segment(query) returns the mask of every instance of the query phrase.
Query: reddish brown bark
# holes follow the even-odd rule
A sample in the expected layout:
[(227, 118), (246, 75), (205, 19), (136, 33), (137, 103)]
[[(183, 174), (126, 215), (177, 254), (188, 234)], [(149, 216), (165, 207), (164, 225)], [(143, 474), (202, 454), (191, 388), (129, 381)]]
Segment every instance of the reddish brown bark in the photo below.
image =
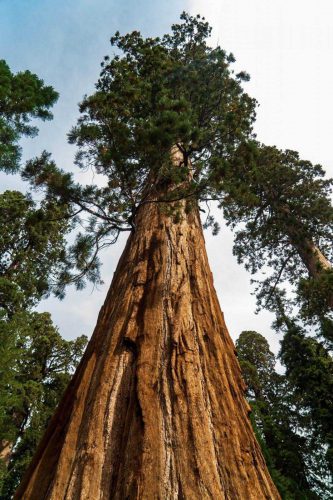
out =
[[(305, 237), (302, 234), (302, 224), (300, 220), (296, 222), (293, 218), (292, 223), (286, 224), (286, 233), (290, 239), (291, 244), (297, 252), (309, 274), (309, 277), (315, 280), (320, 278), (324, 273), (331, 270), (332, 266), (330, 262), (310, 238)], [(285, 217), (289, 218), (291, 214), (290, 207), (283, 205), (279, 207)], [(333, 309), (333, 296), (331, 293), (327, 298), (327, 303), (329, 307)], [(278, 202), (278, 200), (273, 200), (273, 203)]]
[(44, 437), (31, 466), (15, 498), (60, 500), (65, 499), (230, 499), (255, 500), (280, 498), (269, 474), (249, 421), (249, 407), (243, 396), (243, 384), (232, 341), (229, 336), (213, 285), (212, 275), (209, 268), (198, 211), (194, 210), (177, 224), (164, 213), (160, 203), (142, 205), (137, 215), (135, 232), (131, 234), (117, 268), (106, 300), (100, 312), (96, 328), (82, 361)]

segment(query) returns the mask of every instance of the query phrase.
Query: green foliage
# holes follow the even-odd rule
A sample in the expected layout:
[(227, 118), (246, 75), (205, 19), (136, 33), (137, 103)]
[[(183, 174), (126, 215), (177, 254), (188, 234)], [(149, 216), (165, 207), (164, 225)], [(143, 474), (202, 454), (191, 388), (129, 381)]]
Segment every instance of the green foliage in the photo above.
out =
[[(123, 182), (129, 188), (138, 204), (142, 196), (143, 187), (154, 187), (161, 168), (167, 169), (163, 174), (172, 177), (179, 173), (179, 169), (173, 169), (169, 162), (170, 151), (174, 145), (180, 144), (187, 160), (190, 156), (195, 178), (200, 176), (196, 164), (203, 153), (212, 157), (213, 161), (219, 161), (234, 149), (235, 145), (249, 133), (254, 115), (255, 102), (242, 91), (240, 84), (242, 76), (231, 77), (230, 63), (233, 59), (219, 47), (212, 49), (206, 45), (212, 29), (200, 17), (194, 18), (184, 13), (181, 17), (183, 23), (172, 26), (172, 34), (159, 38), (143, 39), (137, 31), (124, 36), (117, 33), (111, 39), (111, 45), (117, 48), (123, 55), (117, 55), (110, 61), (108, 56), (103, 63), (101, 75), (96, 87), (96, 93), (84, 99), (80, 107), (82, 115), (78, 124), (69, 135), (70, 141), (76, 143), (80, 148), (77, 159), (80, 167), (92, 163), (98, 172), (104, 174), (121, 188)], [(206, 179), (211, 168), (211, 158), (205, 161)]]
[[(64, 199), (59, 203), (52, 196), (40, 197), (38, 201), (17, 191), (6, 191), (0, 194), (0, 419), (0, 499), (10, 499), (34, 452), (44, 430), (80, 359), (87, 340), (84, 335), (73, 341), (64, 341), (53, 325), (49, 314), (31, 312), (31, 308), (52, 291), (62, 297), (65, 284), (70, 283), (72, 266), (71, 255), (66, 249), (65, 235), (73, 228), (73, 215)], [(4, 61), (0, 61), (0, 170), (14, 174), (19, 168), (21, 151), (18, 143), (21, 136), (34, 136), (38, 131), (32, 121), (38, 118), (44, 120), (52, 118), (49, 109), (57, 99), (57, 93), (36, 76), (28, 71), (13, 75)], [(64, 181), (63, 175), (58, 180)]]
[(86, 337), (82, 336), (72, 341), (65, 341), (54, 326), (48, 313), (30, 313), (25, 311), (16, 314), (8, 321), (0, 320), (0, 345), (1, 353), (0, 386), (0, 435), (1, 443), (10, 442), (12, 450), (7, 470), (2, 460), (2, 482), (0, 482), (0, 498), (8, 499), (15, 489), (35, 450), (43, 432), (81, 357), (87, 341)]
[(65, 248), (65, 236), (71, 226), (66, 218), (66, 206), (57, 205), (51, 201), (44, 200), (38, 204), (34, 202), (29, 195), (24, 195), (17, 191), (6, 191), (0, 195), (0, 212), (1, 216), (0, 237), (0, 309), (10, 315), (17, 310), (36, 304), (41, 298), (47, 296), (52, 289), (59, 294), (61, 290), (58, 285), (59, 281), (63, 282), (67, 275), (68, 264)]
[(29, 71), (20, 72), (14, 75), (4, 60), (0, 60), (0, 170), (7, 172), (14, 172), (18, 170), (20, 161), (21, 151), (17, 141), (23, 136), (32, 136), (36, 135), (38, 131), (37, 127), (31, 124), (31, 121), (36, 118), (47, 120), (52, 118), (49, 108), (54, 104), (58, 97), (58, 95), (51, 86), (45, 86), (43, 81)]
[(221, 189), (225, 192), (222, 204), (228, 225), (238, 228), (235, 237), (234, 252), (240, 262), (244, 262), (247, 270), (254, 274), (261, 271), (270, 275), (261, 282), (257, 281), (257, 289), (258, 305), (275, 311), (276, 305), (274, 298), (280, 284), (287, 283), (295, 285), (297, 296), (297, 302), (301, 304), (304, 317), (322, 317), (330, 313), (333, 290), (333, 284), (330, 272), (309, 264), (313, 252), (312, 247), (317, 247), (328, 259), (332, 259), (333, 225), (333, 210), (330, 198), (332, 181), (324, 178), (324, 172), (321, 166), (300, 159), (297, 152), (288, 150), (283, 151), (251, 141), (240, 146), (224, 176), (221, 180)]
[[(301, 303), (301, 313), (304, 318), (315, 318), (319, 316), (322, 321), (330, 321), (328, 316), (325, 320), (325, 316), (332, 307), (333, 287), (333, 269), (328, 270), (322, 270), (318, 276), (314, 279), (304, 277), (299, 280), (297, 292)], [(328, 333), (327, 330), (326, 338), (331, 341), (333, 346), (333, 326)]]
[[(136, 31), (123, 36), (117, 33), (110, 39), (117, 55), (103, 60), (101, 73), (94, 94), (85, 97), (80, 106), (81, 116), (76, 127), (69, 133), (69, 140), (78, 146), (76, 162), (83, 169), (92, 169), (104, 179), (97, 185), (81, 186), (74, 183), (70, 176), (56, 166), (46, 154), (28, 163), (22, 176), (36, 187), (45, 189), (48, 198), (71, 204), (72, 214), (89, 214), (85, 233), (81, 233), (72, 253), (79, 267), (81, 277), (91, 270), (97, 272), (97, 255), (101, 248), (116, 241), (121, 231), (135, 230), (135, 216), (139, 207), (144, 203), (177, 201), (184, 199), (191, 201), (204, 200), (216, 197), (219, 177), (240, 143), (251, 136), (256, 102), (243, 91), (241, 84), (249, 78), (245, 73), (234, 74), (231, 68), (234, 58), (219, 47), (211, 48), (206, 44), (212, 30), (204, 19), (183, 13), (179, 24), (173, 25), (171, 33), (159, 38), (144, 38)], [(175, 165), (171, 160), (171, 151), (179, 150), (183, 156), (183, 165)], [(214, 232), (219, 227), (211, 221)]]
[(314, 439), (319, 439), (325, 442), (327, 446), (326, 457), (328, 466), (333, 477), (333, 361), (332, 357), (323, 344), (312, 337), (306, 337), (304, 331), (293, 322), (288, 326), (281, 345), (281, 350), (280, 354), (281, 360), (286, 367), (286, 374), (295, 389), (297, 396), (302, 398), (302, 403), (307, 410), (307, 415), (311, 426), (314, 432)]
[[(309, 403), (308, 398), (312, 388), (307, 385), (305, 375), (302, 390), (298, 389), (296, 380), (289, 372), (288, 367), (285, 375), (278, 374), (275, 370), (276, 358), (270, 350), (266, 339), (256, 332), (242, 332), (236, 343), (237, 352), (247, 387), (247, 393), (252, 409), (251, 421), (264, 455), (272, 477), (280, 492), (283, 499), (288, 500), (298, 499), (302, 500), (311, 499), (329, 499), (332, 492), (332, 481), (327, 472), (329, 461), (329, 456), (325, 456), (329, 442), (323, 434), (319, 435), (313, 425), (313, 419), (309, 413)], [(312, 380), (314, 385), (323, 384), (326, 388), (317, 391), (312, 400), (314, 407), (318, 409), (323, 404), (331, 389), (329, 385), (314, 371)], [(293, 346), (290, 352), (297, 357), (297, 346)], [(312, 359), (308, 359), (308, 366), (312, 365)], [(300, 358), (304, 360), (304, 356), (300, 353)], [(315, 397), (320, 398), (315, 404)], [(326, 367), (330, 364), (326, 361)]]
[[(70, 254), (66, 252), (65, 235), (72, 227), (70, 208), (63, 199), (61, 204), (50, 198), (45, 197), (35, 202), (30, 195), (24, 195), (17, 191), (7, 191), (0, 194), (0, 309), (10, 315), (16, 310), (33, 305), (52, 291), (59, 296), (63, 296), (65, 285), (71, 282), (71, 271), (73, 267)], [(51, 108), (59, 96), (51, 86), (46, 86), (43, 81), (29, 71), (13, 74), (4, 60), (0, 60), (0, 169), (7, 173), (16, 173), (20, 167), (21, 149), (18, 141), (24, 136), (34, 137), (39, 131), (35, 124), (37, 119), (48, 120), (52, 118)]]

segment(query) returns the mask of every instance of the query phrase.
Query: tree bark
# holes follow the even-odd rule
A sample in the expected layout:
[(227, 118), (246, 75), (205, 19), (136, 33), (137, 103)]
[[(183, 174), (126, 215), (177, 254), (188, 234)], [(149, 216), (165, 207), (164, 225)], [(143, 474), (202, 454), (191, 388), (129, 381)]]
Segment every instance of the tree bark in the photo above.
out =
[(323, 271), (329, 271), (332, 267), (330, 263), (323, 254), (317, 246), (310, 240), (306, 240), (301, 243), (294, 243), (294, 247), (295, 246), (302, 260), (308, 271), (310, 277), (315, 278), (319, 277)]
[(10, 460), (12, 454), (13, 444), (11, 441), (4, 439), (3, 438), (0, 442), (0, 460), (2, 460), (5, 464), (7, 466)]
[[(314, 244), (312, 240), (306, 239), (302, 241), (299, 241), (292, 236), (292, 244), (296, 249), (301, 259), (309, 274), (309, 277), (315, 280), (320, 278), (325, 273), (333, 269), (331, 264), (318, 247)], [(327, 296), (327, 303), (330, 308), (333, 309), (333, 295), (332, 293)]]
[(208, 263), (198, 210), (194, 209), (188, 214), (182, 209), (182, 220), (176, 224), (163, 210), (163, 204), (147, 203), (140, 208), (136, 218), (135, 231), (130, 235), (85, 354), (55, 414), (15, 497), (21, 499), (84, 500), (111, 499), (240, 499), (244, 500), (279, 499), (279, 495), (271, 479), (249, 420), (250, 408), (244, 397), (244, 386), (233, 343), (228, 333), (218, 301)]

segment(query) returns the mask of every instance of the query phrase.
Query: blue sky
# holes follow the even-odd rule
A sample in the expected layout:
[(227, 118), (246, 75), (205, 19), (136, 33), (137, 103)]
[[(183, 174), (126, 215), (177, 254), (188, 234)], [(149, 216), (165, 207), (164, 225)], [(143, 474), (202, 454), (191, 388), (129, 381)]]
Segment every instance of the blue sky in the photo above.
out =
[[(24, 158), (28, 158), (38, 154), (44, 149), (49, 150), (59, 165), (71, 171), (75, 149), (66, 143), (66, 135), (78, 116), (77, 104), (85, 93), (90, 93), (98, 77), (100, 64), (104, 55), (111, 53), (109, 39), (116, 30), (123, 32), (138, 29), (146, 35), (157, 35), (168, 31), (171, 24), (177, 21), (182, 10), (204, 14), (213, 26), (213, 43), (218, 43), (236, 56), (236, 68), (248, 71), (252, 78), (245, 89), (259, 101), (256, 129), (259, 139), (268, 144), (299, 150), (304, 158), (323, 164), (331, 177), (333, 173), (332, 145), (333, 87), (333, 8), (331, 0), (253, 0), (172, 0), (155, 2), (151, 0), (67, 0), (0, 0), (0, 57), (6, 59), (12, 70), (30, 69), (54, 87), (61, 95), (54, 109), (54, 120), (41, 125), (38, 139), (23, 141)], [(237, 337), (243, 329), (255, 329), (266, 335), (276, 352), (278, 348), (278, 337), (269, 329), (273, 317), (265, 312), (254, 316), (255, 300), (251, 295), (250, 276), (236, 263), (232, 253), (232, 234), (224, 227), (217, 237), (206, 236), (207, 248), (221, 305), (233, 338)], [(71, 338), (82, 333), (91, 334), (95, 322), (124, 243), (124, 239), (103, 254), (103, 277), (106, 283), (97, 291), (89, 287), (83, 292), (69, 291), (64, 301), (60, 302), (54, 299), (42, 302), (38, 309), (51, 311), (55, 322), (64, 336)], [(0, 177), (1, 188), (22, 186), (16, 177)]]
[(156, 2), (149, 0), (71, 0), (0, 0), (0, 41), (1, 57), (6, 59), (12, 70), (29, 69), (54, 87), (60, 94), (60, 99), (54, 109), (55, 120), (42, 128), (38, 141), (29, 141), (24, 143), (25, 157), (38, 152), (42, 147), (51, 151), (57, 160), (66, 163), (74, 149), (65, 146), (64, 135), (75, 122), (78, 114), (77, 105), (83, 95), (92, 91), (100, 69), (100, 63), (104, 55), (111, 53), (109, 39), (116, 30), (126, 32), (137, 28), (146, 35), (158, 35), (169, 29), (171, 23), (177, 20), (180, 12), (186, 5), (180, 9), (178, 0)]

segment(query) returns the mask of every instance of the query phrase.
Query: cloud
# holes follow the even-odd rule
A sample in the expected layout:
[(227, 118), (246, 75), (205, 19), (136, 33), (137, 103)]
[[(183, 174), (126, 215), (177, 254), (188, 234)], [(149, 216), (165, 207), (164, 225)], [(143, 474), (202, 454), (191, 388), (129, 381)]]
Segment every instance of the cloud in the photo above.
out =
[[(247, 70), (253, 78), (245, 87), (260, 103), (256, 128), (259, 139), (267, 143), (299, 150), (305, 158), (322, 163), (333, 173), (331, 150), (331, 131), (333, 74), (331, 62), (333, 13), (330, 0), (320, 2), (320, 10), (314, 2), (295, 0), (288, 3), (277, 0), (220, 0), (216, 1), (190, 0), (181, 6), (177, 0), (153, 2), (152, 0), (131, 1), (81, 0), (72, 3), (65, 0), (35, 0), (31, 2), (13, 1), (0, 3), (0, 40), (3, 56), (15, 71), (28, 68), (43, 78), (60, 92), (60, 98), (54, 110), (55, 121), (42, 125), (38, 139), (24, 141), (24, 154), (27, 159), (47, 148), (60, 166), (69, 170), (73, 169), (74, 148), (66, 143), (66, 134), (75, 123), (78, 116), (77, 104), (85, 93), (92, 92), (99, 73), (99, 65), (103, 56), (110, 51), (109, 38), (118, 28), (122, 33), (137, 28), (147, 35), (163, 34), (178, 19), (181, 9), (204, 14), (214, 27), (213, 43), (218, 43), (237, 56), (236, 68)], [(278, 337), (269, 329), (273, 317), (268, 313), (254, 315), (254, 299), (251, 295), (250, 277), (232, 256), (232, 235), (225, 226), (217, 237), (206, 235), (207, 247), (216, 287), (232, 336), (237, 337), (242, 329), (254, 329), (268, 336), (275, 351), (278, 347)], [(68, 338), (84, 333), (90, 335), (123, 246), (123, 242), (107, 251), (103, 258), (103, 276), (106, 283), (102, 290), (92, 292), (89, 287), (83, 292), (69, 291), (65, 300), (61, 302), (51, 299), (41, 304), (39, 309), (51, 312), (62, 333)], [(12, 189), (18, 181), (9, 181)]]

